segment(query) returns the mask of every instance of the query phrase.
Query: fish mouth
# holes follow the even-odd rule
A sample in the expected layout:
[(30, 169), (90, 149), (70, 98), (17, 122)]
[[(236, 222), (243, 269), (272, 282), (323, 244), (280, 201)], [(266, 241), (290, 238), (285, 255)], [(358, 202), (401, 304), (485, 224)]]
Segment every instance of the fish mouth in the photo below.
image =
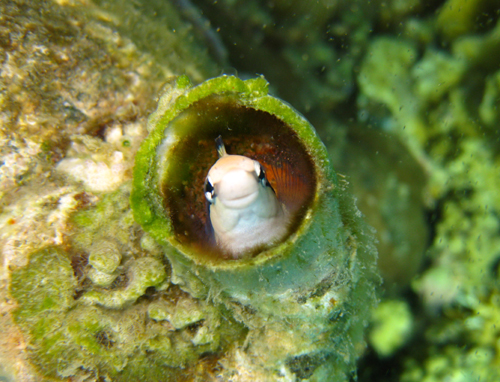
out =
[(254, 192), (256, 191), (250, 193), (230, 199), (226, 198), (220, 201), (228, 208), (237, 209), (239, 209), (246, 208), (256, 201), (258, 197), (258, 192)]

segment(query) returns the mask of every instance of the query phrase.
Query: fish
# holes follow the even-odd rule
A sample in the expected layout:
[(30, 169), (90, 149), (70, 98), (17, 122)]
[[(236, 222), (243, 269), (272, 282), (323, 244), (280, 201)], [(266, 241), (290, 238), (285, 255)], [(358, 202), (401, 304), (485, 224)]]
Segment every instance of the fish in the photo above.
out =
[(216, 140), (216, 147), (219, 158), (210, 169), (206, 177), (204, 188), (205, 197), (208, 202), (210, 221), (217, 246), (234, 259), (239, 259), (244, 257), (258, 249), (270, 246), (284, 239), (289, 230), (290, 216), (284, 204), (279, 201), (273, 188), (267, 179), (265, 169), (258, 161), (242, 155), (229, 155), (220, 136)]

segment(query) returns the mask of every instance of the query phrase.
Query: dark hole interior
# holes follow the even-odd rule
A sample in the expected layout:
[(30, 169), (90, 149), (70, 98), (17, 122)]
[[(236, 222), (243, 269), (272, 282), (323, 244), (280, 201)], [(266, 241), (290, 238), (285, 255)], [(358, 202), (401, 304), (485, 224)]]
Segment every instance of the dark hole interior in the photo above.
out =
[(290, 234), (296, 230), (312, 200), (316, 184), (314, 166), (311, 158), (293, 130), (284, 122), (271, 114), (242, 105), (237, 99), (227, 95), (218, 95), (206, 98), (195, 103), (176, 117), (169, 125), (170, 131), (182, 132), (183, 139), (173, 148), (167, 171), (160, 186), (166, 211), (172, 220), (177, 240), (184, 244), (197, 248), (200, 255), (218, 259), (227, 257), (216, 246), (210, 227), (207, 202), (204, 195), (204, 184), (206, 175), (211, 167), (218, 159), (214, 140), (221, 134), (228, 154), (243, 155), (259, 161), (265, 169), (268, 179), (278, 198), (291, 213), (292, 219)]

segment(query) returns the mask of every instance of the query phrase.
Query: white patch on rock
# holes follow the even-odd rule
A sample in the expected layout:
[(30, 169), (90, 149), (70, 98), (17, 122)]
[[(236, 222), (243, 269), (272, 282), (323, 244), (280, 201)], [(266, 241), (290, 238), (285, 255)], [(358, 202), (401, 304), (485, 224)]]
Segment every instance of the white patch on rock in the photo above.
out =
[(94, 161), (93, 159), (73, 158), (63, 159), (57, 166), (57, 170), (66, 174), (76, 180), (83, 182), (87, 189), (94, 192), (110, 192), (115, 190), (124, 182), (125, 174), (127, 167), (123, 160), (123, 154), (119, 152), (115, 152), (109, 159), (108, 163), (101, 161)]
[(115, 190), (131, 178), (134, 155), (144, 136), (144, 128), (139, 124), (133, 123), (125, 126), (117, 125), (107, 128), (104, 134), (105, 140), (89, 136), (78, 136), (72, 137), (73, 141), (65, 159), (60, 161), (56, 169), (75, 181), (82, 182), (86, 190), (92, 192), (111, 192)]

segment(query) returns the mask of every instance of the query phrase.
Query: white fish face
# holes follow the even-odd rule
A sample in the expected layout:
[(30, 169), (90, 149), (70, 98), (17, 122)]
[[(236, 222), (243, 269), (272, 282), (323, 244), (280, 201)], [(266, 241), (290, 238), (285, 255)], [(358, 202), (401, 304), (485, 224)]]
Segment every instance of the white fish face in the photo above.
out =
[(247, 157), (236, 155), (223, 155), (210, 170), (207, 177), (205, 187), (205, 195), (210, 204), (210, 218), (217, 243), (223, 248), (229, 251), (236, 257), (241, 252), (266, 243), (282, 236), (286, 227), (283, 210), (273, 190), (267, 181), (264, 170), (260, 163)]
[(259, 195), (259, 190), (262, 186), (259, 182), (254, 172), (250, 172), (240, 169), (232, 169), (225, 174), (219, 182), (214, 184), (215, 193), (219, 203), (223, 203), (226, 207), (236, 209), (242, 209), (246, 208), (256, 201)]
[[(237, 199), (244, 199), (259, 191), (259, 180), (255, 170), (259, 163), (247, 157), (238, 155), (226, 155), (221, 158), (213, 165), (208, 174), (206, 184), (206, 192), (207, 200), (211, 203), (215, 202), (215, 197), (223, 204), (234, 202), (234, 207), (238, 208), (239, 204)], [(245, 203), (241, 203), (241, 208), (245, 207)], [(207, 189), (212, 195), (207, 195)]]

